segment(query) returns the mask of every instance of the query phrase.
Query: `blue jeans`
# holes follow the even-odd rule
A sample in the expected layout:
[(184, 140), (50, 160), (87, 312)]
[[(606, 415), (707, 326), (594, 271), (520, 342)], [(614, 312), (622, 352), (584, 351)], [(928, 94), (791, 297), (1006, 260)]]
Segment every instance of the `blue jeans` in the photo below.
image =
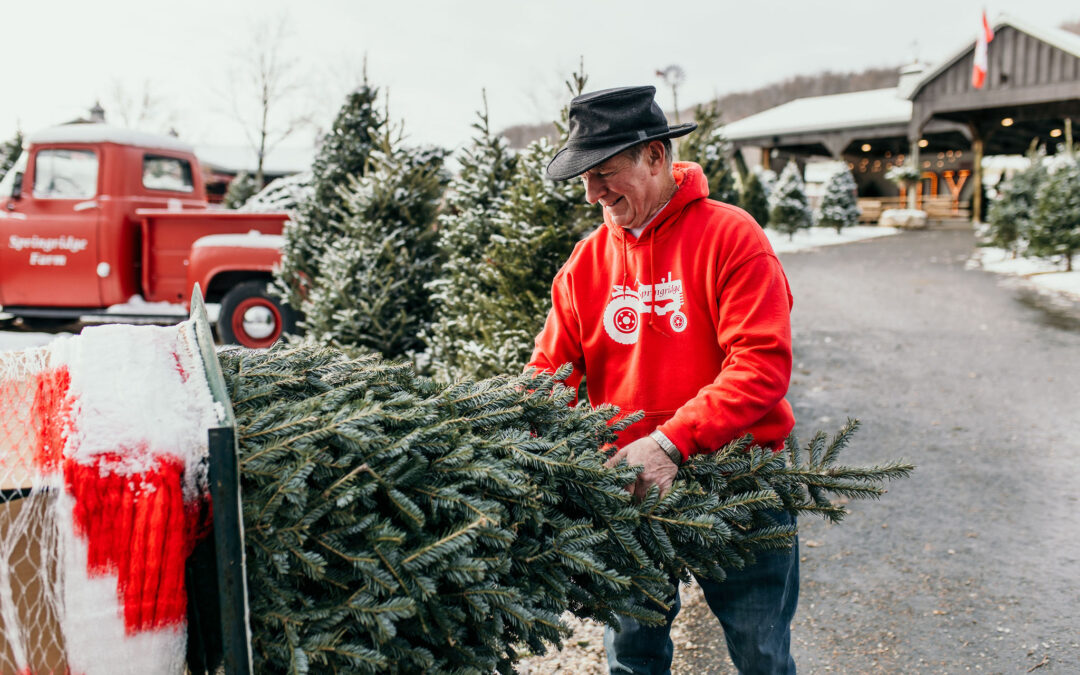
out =
[[(759, 554), (755, 565), (741, 570), (729, 571), (726, 581), (719, 583), (705, 579), (698, 579), (708, 605), (721, 624), (732, 661), (742, 675), (795, 675), (796, 669), (790, 651), (790, 625), (796, 609), (799, 585), (798, 568), (798, 543), (792, 549)], [(631, 617), (619, 616), (621, 629), (617, 632), (608, 626), (605, 631), (605, 643), (610, 673), (614, 675), (670, 675), (674, 647), (670, 637), (670, 627), (682, 604), (676, 591), (675, 602), (667, 614), (666, 625), (644, 626)], [(777, 518), (784, 523), (788, 515)]]

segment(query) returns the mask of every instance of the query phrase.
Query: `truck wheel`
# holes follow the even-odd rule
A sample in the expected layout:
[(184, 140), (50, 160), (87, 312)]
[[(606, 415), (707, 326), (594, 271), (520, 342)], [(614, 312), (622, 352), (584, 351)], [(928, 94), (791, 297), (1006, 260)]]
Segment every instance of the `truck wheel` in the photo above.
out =
[(224, 344), (237, 344), (250, 348), (266, 348), (274, 344), (284, 332), (295, 332), (296, 313), (278, 298), (270, 295), (266, 281), (248, 281), (239, 284), (227, 292), (222, 299), (217, 325), (220, 339)]

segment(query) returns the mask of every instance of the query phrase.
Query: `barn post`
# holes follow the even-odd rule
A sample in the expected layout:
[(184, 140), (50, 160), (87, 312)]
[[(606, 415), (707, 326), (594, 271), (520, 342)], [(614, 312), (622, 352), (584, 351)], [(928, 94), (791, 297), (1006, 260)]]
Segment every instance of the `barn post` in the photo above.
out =
[(983, 215), (983, 204), (982, 200), (983, 188), (983, 178), (982, 163), (984, 152), (984, 137), (982, 131), (976, 122), (971, 122), (969, 126), (971, 130), (972, 137), (973, 161), (974, 165), (972, 174), (973, 182), (972, 205), (972, 222), (981, 224)]

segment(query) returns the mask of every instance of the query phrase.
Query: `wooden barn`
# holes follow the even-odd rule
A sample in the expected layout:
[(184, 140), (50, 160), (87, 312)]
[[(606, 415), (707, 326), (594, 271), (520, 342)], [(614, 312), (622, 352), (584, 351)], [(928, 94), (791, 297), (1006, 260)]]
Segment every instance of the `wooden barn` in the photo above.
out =
[[(1080, 135), (1080, 36), (1060, 29), (1046, 28), (1003, 14), (992, 24), (993, 36), (987, 47), (987, 70), (981, 88), (972, 83), (977, 42), (971, 42), (930, 70), (917, 63), (901, 69), (897, 88), (799, 99), (729, 124), (724, 131), (734, 148), (736, 162), (745, 167), (743, 148), (760, 148), (764, 167), (778, 169), (791, 158), (803, 163), (815, 157), (844, 161), (855, 175), (865, 219), (874, 221), (882, 209), (906, 206), (925, 209), (932, 219), (966, 218), (982, 219), (985, 156), (1025, 154), (1034, 142), (1053, 154), (1074, 128)], [(889, 168), (911, 161), (922, 173), (919, 187), (909, 195), (884, 177)]]

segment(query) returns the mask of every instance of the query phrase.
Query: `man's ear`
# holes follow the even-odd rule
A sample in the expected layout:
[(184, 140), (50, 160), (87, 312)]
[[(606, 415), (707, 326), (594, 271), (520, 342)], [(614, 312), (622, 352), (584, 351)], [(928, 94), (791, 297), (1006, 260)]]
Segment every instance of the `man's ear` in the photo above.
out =
[(654, 173), (662, 169), (666, 166), (665, 149), (662, 141), (654, 140), (649, 143), (647, 150), (647, 155), (650, 166)]

